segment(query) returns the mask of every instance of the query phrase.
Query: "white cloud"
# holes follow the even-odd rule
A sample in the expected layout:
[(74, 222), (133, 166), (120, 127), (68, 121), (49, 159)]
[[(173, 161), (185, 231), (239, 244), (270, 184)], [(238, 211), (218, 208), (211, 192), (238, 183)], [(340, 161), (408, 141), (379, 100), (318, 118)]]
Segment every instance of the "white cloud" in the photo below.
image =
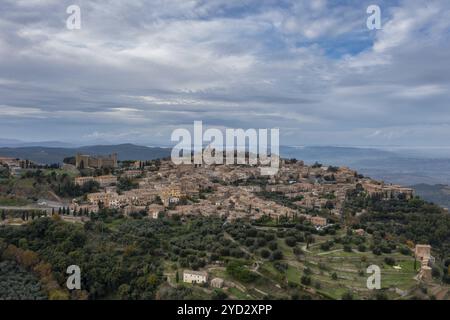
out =
[(5, 105), (0, 105), (0, 117), (16, 117), (23, 118), (21, 117), (36, 118), (41, 118), (46, 114), (41, 109), (37, 108), (18, 107)]
[[(72, 31), (65, 29), (65, 3), (54, 1), (19, 3), (10, 0), (0, 14), (0, 95), (4, 105), (0, 106), (0, 134), (5, 135), (17, 126), (16, 117), (24, 123), (24, 134), (35, 131), (45, 139), (54, 133), (48, 128), (63, 127), (68, 135), (83, 132), (88, 140), (93, 132), (113, 133), (135, 132), (138, 139), (149, 140), (162, 135), (161, 139), (169, 140), (170, 128), (199, 120), (215, 126), (256, 127), (279, 127), (286, 132), (287, 143), (338, 143), (341, 138), (360, 143), (364, 139), (380, 142), (411, 143), (406, 134), (396, 134), (406, 127), (410, 133), (426, 119), (430, 125), (450, 120), (446, 110), (450, 95), (449, 27), (450, 3), (442, 1), (402, 1), (394, 5), (382, 0), (383, 30), (369, 31), (365, 28), (366, 8), (370, 1), (354, 1), (338, 4), (327, 1), (224, 1), (146, 1), (142, 0), (112, 1), (79, 1), (82, 11), (82, 30)], [(417, 130), (427, 134), (432, 141), (434, 130)], [(116, 133), (118, 140), (125, 137)], [(447, 130), (444, 125), (439, 132)]]

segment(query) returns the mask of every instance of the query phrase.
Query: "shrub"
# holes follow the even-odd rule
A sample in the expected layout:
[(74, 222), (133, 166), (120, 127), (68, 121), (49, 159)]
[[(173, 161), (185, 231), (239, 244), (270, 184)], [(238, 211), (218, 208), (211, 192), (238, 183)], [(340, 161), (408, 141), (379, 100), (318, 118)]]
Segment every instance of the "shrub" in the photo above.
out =
[(372, 251), (373, 253), (373, 254), (377, 255), (381, 255), (382, 253), (380, 248), (379, 247), (375, 247), (375, 249), (374, 247)]
[(305, 267), (304, 270), (304, 274), (307, 275), (311, 275), (312, 273), (311, 269), (307, 267)]
[(228, 264), (226, 268), (226, 272), (234, 278), (245, 283), (250, 283), (256, 280), (258, 276), (256, 274), (245, 268), (245, 266), (239, 262), (233, 261)]
[(293, 247), (295, 246), (297, 241), (295, 237), (287, 237), (285, 240), (285, 242), (288, 246)]
[(386, 257), (384, 260), (384, 262), (388, 265), (392, 266), (395, 265), (396, 262), (395, 259), (394, 259), (390, 257)]
[(304, 275), (301, 278), (301, 282), (303, 285), (307, 285), (307, 286), (311, 284), (311, 277)]
[(287, 263), (277, 262), (274, 263), (274, 268), (281, 273), (285, 273), (287, 271), (288, 267)]
[(276, 241), (271, 241), (268, 245), (269, 249), (273, 251), (278, 249), (278, 245)]
[(353, 300), (353, 294), (349, 291), (348, 291), (344, 293), (343, 294), (341, 299), (344, 300)]
[(276, 250), (272, 252), (272, 257), (271, 255), (272, 260), (281, 260), (283, 257), (283, 255), (281, 251), (280, 250)]
[(403, 246), (399, 248), (399, 252), (404, 255), (410, 255), (411, 253), (410, 249), (407, 247)]
[(434, 266), (432, 268), (432, 276), (435, 278), (440, 278), (441, 276), (441, 271), (438, 267)]
[(211, 300), (224, 300), (228, 298), (227, 294), (223, 291), (218, 289), (215, 289), (212, 294), (211, 298), (213, 299)]
[(444, 262), (444, 265), (447, 269), (450, 265), (450, 258), (447, 258)]
[(266, 259), (270, 257), (270, 253), (271, 254), (269, 250), (265, 249), (262, 249), (260, 252), (261, 257)]
[(331, 241), (326, 241), (328, 242), (325, 242), (320, 245), (320, 249), (324, 251), (329, 251), (331, 248), (333, 244)]

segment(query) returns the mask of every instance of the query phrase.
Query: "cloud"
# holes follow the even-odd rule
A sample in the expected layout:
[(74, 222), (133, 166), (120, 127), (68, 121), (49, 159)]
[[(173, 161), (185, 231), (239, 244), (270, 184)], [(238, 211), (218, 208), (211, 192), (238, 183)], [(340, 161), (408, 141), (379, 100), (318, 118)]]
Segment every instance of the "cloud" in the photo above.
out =
[(221, 127), (265, 128), (278, 127), (284, 144), (413, 144), (423, 138), (431, 144), (448, 143), (443, 137), (448, 134), (450, 86), (449, 30), (450, 3), (443, 1), (379, 1), (383, 19), (382, 30), (367, 30), (366, 25), (366, 8), (372, 2), (354, 0), (337, 3), (330, 1), (292, 1), (258, 0), (232, 1), (180, 0), (80, 1), (83, 29), (70, 31), (65, 28), (67, 1), (7, 1), (0, 3), (0, 133), (1, 137), (43, 140), (54, 139), (55, 132), (64, 132), (61, 139), (77, 142), (82, 137), (86, 144), (103, 138), (112, 142), (168, 143), (173, 128), (191, 125), (194, 120), (202, 120), (207, 125)]
[(29, 108), (25, 107), (25, 108), (11, 106), (5, 105), (0, 105), (0, 117), (16, 117), (20, 118), (22, 117), (37, 118), (41, 118), (45, 114), (44, 113), (41, 109), (37, 108)]

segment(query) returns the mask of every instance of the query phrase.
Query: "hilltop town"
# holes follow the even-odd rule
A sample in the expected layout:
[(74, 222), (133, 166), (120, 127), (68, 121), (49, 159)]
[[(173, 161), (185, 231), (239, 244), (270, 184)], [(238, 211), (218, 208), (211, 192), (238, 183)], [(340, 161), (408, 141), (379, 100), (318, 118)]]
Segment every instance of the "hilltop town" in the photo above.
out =
[[(12, 259), (21, 265), (24, 254), (33, 248), (37, 261), (53, 264), (51, 271), (59, 280), (63, 273), (65, 264), (76, 264), (96, 279), (84, 284), (88, 287), (82, 296), (69, 294), (61, 288), (46, 290), (48, 296), (74, 299), (103, 297), (107, 295), (127, 299), (151, 298), (244, 299), (347, 299), (448, 298), (450, 219), (447, 211), (418, 199), (410, 188), (374, 180), (346, 167), (327, 166), (317, 163), (310, 165), (295, 159), (281, 159), (279, 171), (273, 176), (262, 176), (258, 167), (247, 165), (175, 165), (170, 159), (118, 161), (117, 155), (97, 156), (76, 154), (62, 165), (43, 166), (24, 160), (2, 157), (0, 161), (3, 177), (0, 184), (0, 252), (7, 261)], [(380, 266), (383, 276), (380, 290), (372, 291), (366, 287), (366, 268), (371, 265)], [(111, 281), (98, 265), (90, 263), (92, 256), (103, 256), (106, 250), (110, 256), (103, 263), (106, 269), (122, 268), (113, 286), (106, 284)], [(135, 259), (147, 262), (143, 276), (129, 275), (130, 270), (137, 268)], [(44, 236), (36, 236), (35, 228), (48, 230)], [(54, 236), (63, 240), (64, 245), (53, 242)], [(123, 282), (123, 277), (128, 277), (134, 287)], [(67, 235), (61, 239), (60, 231)]]
[[(318, 164), (311, 166), (305, 165), (302, 161), (292, 160), (282, 160), (280, 169), (277, 174), (269, 177), (261, 176), (257, 167), (246, 165), (206, 165), (202, 166), (186, 165), (174, 165), (169, 159), (151, 162), (147, 165), (140, 161), (132, 162), (119, 169), (113, 155), (99, 161), (79, 156), (75, 165), (79, 168), (89, 168), (83, 163), (90, 163), (94, 169), (114, 169), (114, 175), (80, 176), (74, 179), (76, 185), (82, 186), (90, 182), (96, 182), (101, 187), (98, 192), (87, 194), (80, 199), (73, 199), (69, 209), (76, 212), (80, 211), (98, 212), (100, 208), (105, 208), (121, 210), (126, 215), (143, 211), (150, 217), (157, 218), (160, 212), (169, 215), (215, 215), (232, 220), (243, 218), (258, 220), (265, 216), (273, 218), (302, 216), (317, 226), (325, 227), (328, 218), (336, 222), (341, 216), (346, 196), (349, 191), (361, 188), (370, 196), (378, 196), (384, 199), (409, 199), (414, 197), (413, 190), (397, 185), (387, 184), (364, 177), (346, 167), (329, 167)], [(117, 186), (120, 181), (129, 181), (133, 187), (122, 191)]]

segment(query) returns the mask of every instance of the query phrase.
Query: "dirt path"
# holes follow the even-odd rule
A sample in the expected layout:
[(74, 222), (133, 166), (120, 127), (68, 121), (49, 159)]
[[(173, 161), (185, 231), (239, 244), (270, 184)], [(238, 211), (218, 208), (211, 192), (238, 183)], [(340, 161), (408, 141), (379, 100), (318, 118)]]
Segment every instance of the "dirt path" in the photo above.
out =
[(55, 198), (53, 199), (56, 199), (57, 202), (62, 203), (63, 203), (62, 199), (51, 190), (48, 191), (51, 196)]
[(343, 251), (343, 249), (335, 249), (335, 250), (324, 252), (318, 253), (317, 256), (321, 256), (330, 254)]

